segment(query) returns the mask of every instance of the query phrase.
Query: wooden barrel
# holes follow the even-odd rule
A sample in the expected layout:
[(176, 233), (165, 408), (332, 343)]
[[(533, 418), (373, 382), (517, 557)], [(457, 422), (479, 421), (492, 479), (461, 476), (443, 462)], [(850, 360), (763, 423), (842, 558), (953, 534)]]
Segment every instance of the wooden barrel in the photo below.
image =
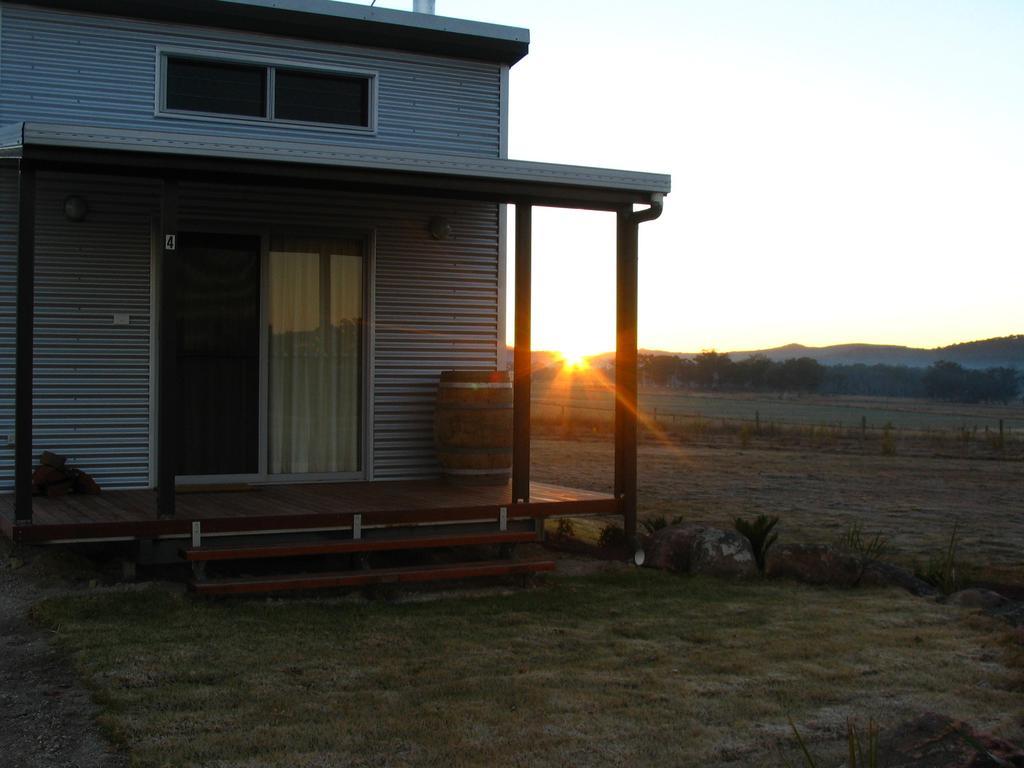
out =
[(511, 473), (513, 437), (513, 392), (509, 373), (502, 371), (445, 371), (440, 376), (435, 422), (435, 434), (439, 462), (444, 476), (448, 481), (459, 484), (503, 484), (509, 481)]

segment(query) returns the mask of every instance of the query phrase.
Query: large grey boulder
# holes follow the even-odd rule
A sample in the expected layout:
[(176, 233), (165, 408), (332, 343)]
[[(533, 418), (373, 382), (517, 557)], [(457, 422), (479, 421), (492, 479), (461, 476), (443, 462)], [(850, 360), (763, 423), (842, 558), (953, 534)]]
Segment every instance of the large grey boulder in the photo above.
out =
[(661, 529), (651, 537), (646, 546), (645, 566), (684, 573), (708, 575), (729, 578), (749, 578), (757, 575), (756, 563), (749, 541), (737, 532), (692, 524), (682, 524)]

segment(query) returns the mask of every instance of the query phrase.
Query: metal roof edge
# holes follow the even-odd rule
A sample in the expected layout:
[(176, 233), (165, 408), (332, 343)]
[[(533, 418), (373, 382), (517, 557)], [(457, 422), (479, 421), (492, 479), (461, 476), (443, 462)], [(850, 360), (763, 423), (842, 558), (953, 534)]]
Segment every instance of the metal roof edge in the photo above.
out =
[(146, 0), (16, 0), (21, 4), (71, 11), (251, 31), (278, 36), (286, 36), (497, 62), (512, 65), (528, 54), (530, 39), (529, 29), (327, 0)]
[(24, 128), (25, 124), (21, 122), (0, 125), (0, 149), (9, 149), (20, 148), (24, 143)]
[[(387, 150), (365, 150), (310, 143), (242, 140), (226, 137), (86, 126), (31, 123), (24, 123), (23, 145), (149, 152), (169, 154), (296, 163), (375, 170), (409, 172), (480, 179), (522, 181), (667, 195), (671, 190), (671, 177), (665, 174), (494, 158)], [(0, 129), (0, 139), (6, 134)]]
[(220, 0), (220, 2), (253, 7), (293, 10), (297, 12), (321, 15), (339, 19), (368, 21), (397, 26), (484, 37), (513, 42), (530, 43), (530, 33), (529, 29), (491, 23), (394, 9), (380, 8), (333, 0)]

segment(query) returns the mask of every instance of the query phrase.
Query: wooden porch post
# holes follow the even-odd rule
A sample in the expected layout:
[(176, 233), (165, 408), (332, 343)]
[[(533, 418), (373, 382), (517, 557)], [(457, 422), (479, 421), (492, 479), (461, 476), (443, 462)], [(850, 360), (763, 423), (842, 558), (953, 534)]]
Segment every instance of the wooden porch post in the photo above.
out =
[(620, 501), (626, 537), (631, 541), (635, 540), (637, 527), (637, 430), (638, 382), (637, 365), (638, 235), (639, 225), (630, 208), (617, 213), (617, 272), (615, 384), (616, 397), (615, 420), (615, 496)]
[(23, 159), (19, 166), (18, 187), (17, 285), (15, 387), (15, 519), (19, 524), (32, 523), (33, 420), (34, 271), (35, 247), (36, 170)]
[(160, 518), (173, 517), (175, 513), (175, 478), (177, 462), (177, 411), (178, 401), (177, 352), (177, 285), (178, 259), (177, 254), (178, 204), (179, 192), (177, 179), (164, 179), (161, 210), (162, 255), (159, 271), (158, 408), (157, 483), (158, 487), (158, 514)]
[(512, 502), (528, 502), (530, 497), (530, 456), (531, 380), (531, 267), (532, 245), (532, 205), (516, 204), (515, 297), (513, 447)]

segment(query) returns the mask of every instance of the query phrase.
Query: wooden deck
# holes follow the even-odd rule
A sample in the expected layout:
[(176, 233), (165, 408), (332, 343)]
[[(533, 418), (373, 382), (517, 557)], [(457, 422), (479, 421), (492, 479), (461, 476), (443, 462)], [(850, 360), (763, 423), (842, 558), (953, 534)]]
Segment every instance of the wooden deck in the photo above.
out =
[(267, 485), (226, 492), (178, 492), (175, 518), (158, 519), (156, 491), (150, 490), (111, 490), (95, 496), (70, 495), (58, 498), (34, 498), (32, 524), (14, 524), (13, 494), (0, 496), (0, 529), (9, 539), (27, 543), (62, 543), (190, 536), (193, 521), (200, 521), (203, 535), (339, 529), (350, 528), (357, 513), (363, 527), (435, 524), (497, 520), (501, 508), (506, 506), (509, 520), (571, 515), (620, 514), (619, 502), (607, 494), (531, 482), (531, 502), (512, 505), (510, 486), (455, 486), (439, 481), (368, 482), (294, 485)]

